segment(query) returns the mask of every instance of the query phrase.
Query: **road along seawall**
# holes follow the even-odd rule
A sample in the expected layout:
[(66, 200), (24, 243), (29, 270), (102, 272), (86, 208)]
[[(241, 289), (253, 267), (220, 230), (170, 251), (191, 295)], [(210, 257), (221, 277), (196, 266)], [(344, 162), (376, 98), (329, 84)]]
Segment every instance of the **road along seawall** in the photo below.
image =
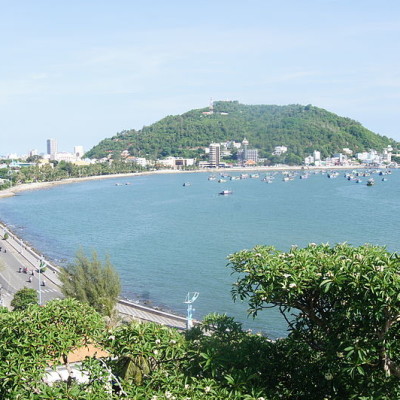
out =
[[(60, 267), (55, 265), (47, 260), (40, 254), (25, 243), (17, 236), (4, 224), (0, 222), (0, 246), (4, 248), (6, 244), (14, 249), (15, 252), (32, 268), (37, 269), (42, 265), (48, 267), (43, 275), (46, 279), (56, 285), (59, 288), (61, 296), (61, 288), (62, 284), (59, 278)], [(149, 321), (181, 329), (186, 329), (186, 318), (181, 316), (155, 309), (124, 299), (119, 299), (117, 305), (117, 310), (122, 316), (143, 321)], [(12, 282), (8, 282), (7, 287), (3, 288), (10, 292), (15, 292), (12, 287)], [(8, 237), (7, 240), (2, 240), (7, 233)]]

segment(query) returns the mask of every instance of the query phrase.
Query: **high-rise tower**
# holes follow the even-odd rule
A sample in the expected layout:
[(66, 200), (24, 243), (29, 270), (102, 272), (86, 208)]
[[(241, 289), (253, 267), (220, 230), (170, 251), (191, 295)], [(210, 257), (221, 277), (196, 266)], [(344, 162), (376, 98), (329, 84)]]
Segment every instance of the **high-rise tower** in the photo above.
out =
[(213, 143), (209, 145), (209, 161), (210, 165), (214, 167), (218, 167), (220, 163), (220, 144), (214, 143)]
[(242, 142), (243, 148), (243, 160), (245, 163), (248, 159), (248, 151), (247, 147), (249, 143), (247, 139), (245, 137)]
[(47, 139), (47, 154), (48, 154), (53, 158), (58, 151), (57, 144), (57, 140), (55, 139)]

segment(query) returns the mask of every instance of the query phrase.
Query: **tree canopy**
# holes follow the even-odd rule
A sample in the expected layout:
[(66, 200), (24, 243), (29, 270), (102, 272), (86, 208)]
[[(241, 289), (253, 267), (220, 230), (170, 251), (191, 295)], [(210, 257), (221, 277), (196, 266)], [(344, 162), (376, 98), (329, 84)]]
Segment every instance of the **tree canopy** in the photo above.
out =
[(332, 379), (338, 393), (347, 398), (353, 392), (366, 395), (390, 393), (399, 395), (400, 361), (400, 257), (395, 253), (390, 253), (383, 247), (368, 245), (353, 247), (346, 244), (339, 244), (332, 247), (327, 244), (312, 244), (303, 249), (293, 248), (287, 252), (278, 251), (274, 247), (258, 246), (251, 250), (244, 250), (230, 256), (229, 260), (234, 272), (240, 275), (232, 291), (235, 299), (248, 300), (250, 314), (255, 315), (264, 308), (277, 307), (288, 321), (290, 333), (289, 340), (293, 339), (310, 349), (318, 360), (320, 366)]
[(63, 284), (62, 291), (65, 296), (74, 298), (90, 305), (101, 314), (107, 316), (112, 316), (121, 289), (119, 276), (108, 257), (102, 262), (98, 257), (96, 252), (92, 253), (91, 257), (86, 256), (83, 251), (78, 251), (74, 262), (61, 270), (60, 278)]
[(66, 393), (60, 394), (58, 388), (52, 389), (42, 381), (47, 367), (63, 363), (70, 351), (98, 338), (104, 329), (104, 324), (100, 315), (95, 312), (92, 308), (73, 299), (54, 300), (41, 307), (37, 305), (32, 305), (25, 309), (6, 313), (0, 313), (0, 336), (1, 340), (0, 351), (0, 398), (5, 399), (42, 399), (65, 398)]
[(31, 288), (24, 287), (24, 288), (16, 292), (11, 302), (11, 306), (12, 306), (14, 311), (17, 311), (25, 309), (30, 305), (33, 304), (37, 304), (38, 300), (38, 295), (36, 290)]
[[(356, 152), (372, 149), (380, 151), (387, 145), (398, 146), (394, 140), (374, 133), (352, 119), (342, 117), (315, 106), (289, 105), (285, 106), (269, 105), (246, 105), (233, 101), (219, 101), (214, 103), (213, 113), (206, 115), (207, 109), (192, 110), (180, 115), (168, 116), (157, 122), (140, 130), (123, 131), (110, 138), (105, 139), (91, 149), (86, 155), (91, 158), (100, 158), (112, 153), (118, 154), (127, 149), (131, 155), (154, 159), (169, 156), (198, 157), (204, 154), (203, 148), (214, 142), (236, 141), (241, 142), (245, 136), (249, 140), (250, 146), (259, 149), (260, 156), (278, 162), (292, 162), (302, 160), (315, 150), (319, 150), (324, 158), (335, 153), (342, 152), (344, 148), (349, 148)], [(281, 157), (272, 156), (275, 145), (288, 147), (288, 152)]]

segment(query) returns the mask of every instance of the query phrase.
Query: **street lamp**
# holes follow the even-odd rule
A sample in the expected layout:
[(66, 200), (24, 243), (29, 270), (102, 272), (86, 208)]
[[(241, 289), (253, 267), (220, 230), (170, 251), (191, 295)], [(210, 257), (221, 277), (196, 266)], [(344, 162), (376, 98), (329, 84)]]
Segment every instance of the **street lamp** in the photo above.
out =
[(45, 266), (45, 263), (42, 256), (39, 265), (38, 279), (39, 291), (38, 289), (39, 295), (39, 305), (42, 305), (42, 300), (41, 277), (42, 268)]
[(188, 304), (187, 313), (187, 330), (191, 329), (193, 327), (193, 323), (192, 314), (194, 310), (192, 306), (192, 305), (199, 295), (199, 292), (188, 292), (188, 293), (184, 302), (186, 304)]

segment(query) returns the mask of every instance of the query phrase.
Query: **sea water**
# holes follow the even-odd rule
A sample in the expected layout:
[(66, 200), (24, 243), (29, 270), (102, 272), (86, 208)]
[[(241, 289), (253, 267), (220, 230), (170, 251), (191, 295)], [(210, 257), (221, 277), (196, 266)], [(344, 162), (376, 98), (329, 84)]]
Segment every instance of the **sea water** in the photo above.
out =
[[(28, 243), (51, 259), (62, 265), (71, 261), (80, 247), (87, 253), (94, 250), (102, 257), (108, 255), (121, 276), (123, 297), (144, 301), (184, 315), (186, 307), (184, 303), (187, 292), (200, 292), (199, 297), (194, 304), (196, 320), (211, 312), (226, 313), (253, 330), (265, 332), (274, 338), (286, 335), (286, 324), (277, 310), (263, 310), (255, 320), (247, 317), (247, 303), (233, 303), (230, 290), (236, 279), (227, 263), (227, 255), (259, 244), (270, 245), (285, 251), (293, 245), (304, 246), (311, 242), (328, 243), (348, 242), (353, 245), (368, 243), (387, 246), (389, 251), (399, 251), (400, 201), (400, 171), (394, 170), (384, 183), (379, 175), (374, 175), (376, 184), (371, 187), (366, 186), (367, 177), (360, 183), (346, 180), (343, 170), (336, 179), (328, 179), (326, 174), (310, 174), (309, 179), (300, 179), (298, 174), (293, 181), (284, 182), (278, 173), (272, 184), (261, 181), (264, 174), (260, 172), (260, 177), (222, 182), (208, 180), (209, 173), (143, 175), (127, 178), (106, 179), (59, 186), (39, 191), (24, 192), (14, 197), (0, 200), (0, 218)], [(232, 195), (224, 196), (217, 194), (225, 189), (233, 191)]]

